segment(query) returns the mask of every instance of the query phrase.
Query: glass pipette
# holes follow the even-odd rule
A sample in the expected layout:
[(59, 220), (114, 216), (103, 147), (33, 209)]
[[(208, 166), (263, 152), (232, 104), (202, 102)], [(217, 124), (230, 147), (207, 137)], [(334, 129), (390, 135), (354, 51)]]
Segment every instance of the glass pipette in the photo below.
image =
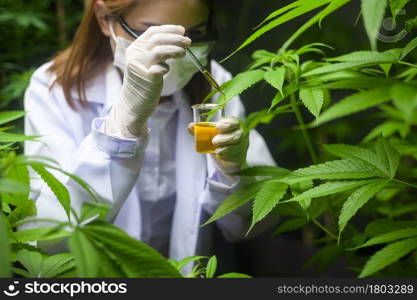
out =
[(208, 70), (207, 67), (203, 66), (196, 56), (194, 54), (190, 49), (186, 48), (186, 52), (191, 59), (192, 61), (198, 69), (203, 75), (211, 85), (214, 88), (223, 96), (224, 96), (224, 94), (220, 86), (216, 81), (212, 75)]

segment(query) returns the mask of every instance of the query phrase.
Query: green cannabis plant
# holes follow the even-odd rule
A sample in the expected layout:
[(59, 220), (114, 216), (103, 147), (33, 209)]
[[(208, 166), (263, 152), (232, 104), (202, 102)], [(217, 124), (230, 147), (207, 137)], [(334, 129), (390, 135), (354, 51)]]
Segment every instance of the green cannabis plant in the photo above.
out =
[[(417, 109), (417, 66), (413, 60), (409, 59), (417, 47), (417, 37), (410, 40), (401, 47), (378, 51), (378, 33), (387, 11), (394, 17), (411, 1), (389, 0), (361, 0), (361, 15), (372, 49), (362, 49), (335, 57), (326, 57), (333, 47), (321, 42), (311, 43), (295, 49), (290, 49), (295, 40), (314, 24), (321, 24), (325, 17), (352, 1), (348, 0), (297, 0), (271, 13), (255, 30), (227, 59), (269, 31), (308, 12), (320, 10), (296, 31), (276, 52), (257, 50), (252, 54), (252, 62), (247, 69), (222, 86), (226, 96), (217, 101), (222, 104), (262, 81), (275, 88), (276, 93), (265, 109), (252, 113), (245, 121), (245, 126), (248, 131), (260, 124), (270, 124), (273, 119), (284, 114), (294, 114), (298, 123), (297, 130), (310, 156), (312, 165), (291, 171), (279, 167), (257, 166), (235, 173), (241, 176), (264, 178), (244, 187), (225, 200), (215, 213), (205, 224), (211, 223), (250, 201), (253, 209), (251, 230), (268, 215), (285, 216), (286, 220), (279, 225), (274, 234), (282, 234), (312, 224), (324, 232), (315, 241), (321, 248), (309, 263), (316, 263), (324, 267), (339, 257), (347, 257), (351, 268), (359, 277), (376, 276), (416, 276), (417, 224), (416, 141)], [(331, 144), (324, 142), (332, 138), (333, 131), (326, 124), (339, 122), (350, 123), (357, 122), (350, 116), (364, 111), (380, 122), (363, 135), (356, 137), (357, 145), (341, 143)], [(360, 217), (368, 222), (365, 226), (357, 225), (354, 220)], [(338, 100), (337, 91), (345, 91), (347, 95)], [(322, 138), (313, 140), (314, 132), (319, 130)], [(310, 121), (305, 121), (306, 112), (309, 116)]]

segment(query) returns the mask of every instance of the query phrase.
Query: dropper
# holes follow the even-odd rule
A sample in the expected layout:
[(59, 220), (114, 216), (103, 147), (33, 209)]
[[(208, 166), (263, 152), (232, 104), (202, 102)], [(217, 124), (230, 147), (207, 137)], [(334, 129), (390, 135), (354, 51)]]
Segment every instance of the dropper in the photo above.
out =
[(224, 94), (220, 86), (209, 71), (208, 71), (207, 67), (203, 66), (196, 56), (194, 54), (190, 49), (186, 48), (186, 52), (191, 59), (194, 64), (207, 80), (212, 86), (214, 88), (221, 94), (224, 95)]

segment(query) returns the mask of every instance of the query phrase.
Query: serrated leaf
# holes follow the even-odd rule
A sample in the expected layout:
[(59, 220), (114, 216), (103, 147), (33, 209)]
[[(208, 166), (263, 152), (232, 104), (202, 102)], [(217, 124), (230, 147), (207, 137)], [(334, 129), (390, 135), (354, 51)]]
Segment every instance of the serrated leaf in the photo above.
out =
[(390, 100), (389, 89), (381, 87), (373, 90), (360, 92), (349, 96), (343, 99), (339, 102), (332, 106), (321, 114), (316, 120), (313, 124), (314, 126), (318, 126), (322, 124), (333, 120), (339, 118), (353, 114), (375, 106), (381, 104)]
[(300, 93), (299, 93), (301, 101), (310, 112), (312, 114), (317, 118), (319, 115), (323, 105), (324, 101), (324, 92), (322, 89), (318, 88), (300, 88)]
[(391, 244), (385, 247), (381, 250), (377, 252), (368, 260), (363, 269), (359, 277), (360, 278), (366, 277), (375, 273), (383, 269), (389, 265), (397, 261), (409, 253), (417, 248), (417, 238), (409, 238), (411, 239), (402, 240)]
[(283, 197), (286, 194), (288, 187), (286, 184), (277, 182), (265, 182), (262, 186), (256, 196), (253, 205), (253, 210), (252, 223), (248, 231), (249, 232), (253, 227), (256, 223), (260, 221), (267, 216)]
[(346, 159), (330, 161), (320, 164), (296, 170), (287, 176), (276, 180), (289, 184), (293, 184), (314, 179), (328, 180), (343, 179), (361, 179), (384, 176), (384, 174), (368, 163), (355, 159), (348, 158)]
[(277, 92), (272, 101), (271, 100), (271, 105), (268, 110), (268, 113), (276, 106), (284, 100), (289, 96), (296, 92), (298, 90), (298, 86), (297, 86), (293, 84), (288, 84), (290, 85), (285, 86), (283, 90), (283, 94), (280, 93), (282, 92)]
[(382, 234), (370, 239), (363, 244), (356, 247), (349, 249), (351, 250), (363, 248), (385, 243), (389, 243), (397, 240), (414, 237), (417, 236), (417, 229), (415, 228), (403, 228), (405, 229), (401, 229), (392, 231)]
[(283, 97), (283, 86), (285, 79), (286, 68), (279, 68), (278, 69), (267, 71), (264, 76), (264, 79), (272, 86), (280, 92)]
[[(374, 89), (378, 88), (382, 86), (390, 86), (394, 83), (391, 79), (387, 78), (377, 77), (365, 76), (361, 75), (354, 78), (348, 78), (335, 81), (323, 84), (321, 86), (323, 89), (338, 90), (338, 89), (343, 90), (352, 90), (370, 89)], [(332, 79), (332, 77), (327, 77), (327, 75), (325, 79), (329, 78)], [(320, 80), (323, 80), (323, 77), (320, 77)]]
[(209, 260), (206, 267), (206, 278), (213, 278), (215, 274), (217, 267), (217, 259), (215, 255), (213, 255)]
[(274, 11), (267, 16), (261, 23), (257, 25), (254, 29), (260, 28), (262, 25), (271, 20), (288, 11), (296, 7), (300, 6), (300, 5), (302, 1), (298, 0), (299, 1), (295, 1), (279, 9)]
[[(331, 0), (333, 1), (329, 1), (329, 3), (324, 9), (319, 12), (300, 27), (298, 29), (295, 33), (293, 33), (291, 37), (287, 39), (287, 40), (281, 48), (280, 50), (285, 50), (301, 35), (308, 29), (314, 25), (314, 24), (319, 23), (319, 27), (320, 26), (323, 19), (335, 11), (349, 2), (351, 0)], [(309, 0), (305, 0), (310, 2), (311, 3), (318, 2), (316, 1), (313, 2)]]
[(352, 69), (365, 66), (378, 64), (382, 62), (380, 62), (374, 63), (376, 62), (362, 61), (354, 61), (350, 62), (345, 62), (329, 64), (319, 67), (309, 71), (302, 74), (301, 77), (306, 77), (325, 74), (329, 73), (332, 74), (336, 72), (344, 71), (345, 70)]
[[(306, 180), (308, 181), (304, 181), (297, 183), (291, 185), (291, 191), (293, 196), (296, 196), (308, 190), (313, 188), (314, 184), (312, 180)], [(310, 218), (310, 216), (307, 210), (308, 210), (311, 204), (312, 197), (306, 197), (297, 202), (303, 210), (304, 212), (307, 216), (307, 218)]]
[(387, 0), (362, 0), (362, 14), (365, 26), (366, 31), (371, 44), (371, 48), (376, 51), (377, 45), (377, 36), (383, 21), (387, 4)]
[(375, 149), (377, 154), (382, 160), (384, 164), (390, 178), (394, 177), (397, 171), (399, 164), (400, 159), (400, 155), (395, 148), (384, 139), (379, 139), (377, 143), (376, 144)]
[(350, 195), (342, 207), (338, 222), (339, 230), (339, 238), (343, 231), (349, 221), (357, 212), (364, 205), (373, 197), (385, 186), (389, 183), (389, 180), (377, 180), (370, 183), (360, 188)]
[(91, 196), (92, 200), (97, 202), (101, 201), (99, 196), (90, 185), (83, 180), (79, 177), (75, 175), (65, 171), (60, 168), (56, 166), (37, 161), (32, 161), (31, 159), (36, 157), (49, 160), (51, 160), (43, 157), (31, 156), (22, 156), (20, 159), (21, 163), (32, 167), (36, 167), (44, 169), (46, 168), (50, 169), (55, 170), (67, 176), (77, 183), (79, 185)]
[[(97, 220), (83, 227), (82, 231), (96, 243), (103, 245), (117, 260), (120, 264), (128, 277), (154, 278), (165, 277), (180, 278), (182, 276), (160, 253), (149, 246), (129, 236), (126, 232), (115, 226), (102, 221)], [(84, 254), (89, 258), (89, 254)]]
[(330, 145), (323, 145), (324, 149), (328, 152), (336, 156), (343, 158), (358, 159), (370, 164), (380, 171), (388, 177), (390, 176), (389, 170), (387, 165), (383, 158), (381, 157), (375, 152), (371, 150), (357, 146), (348, 145), (342, 144), (334, 144)]
[(251, 200), (255, 197), (257, 193), (265, 181), (266, 180), (261, 180), (263, 181), (259, 181), (252, 183), (248, 184), (237, 190), (231, 195), (227, 197), (217, 209), (213, 215), (201, 226), (204, 226), (217, 220), (227, 214), (228, 214)]
[(222, 62), (226, 60), (248, 45), (267, 32), (275, 28), (280, 25), (298, 17), (306, 13), (326, 4), (332, 0), (317, 0), (313, 1), (299, 1), (303, 4), (288, 11), (286, 13), (267, 23), (265, 25), (258, 29), (241, 44), (240, 46), (224, 59), (220, 62)]
[[(221, 100), (219, 104), (225, 105), (227, 101), (240, 94), (255, 84), (261, 81), (264, 77), (265, 71), (261, 70), (251, 70), (244, 72), (240, 73), (230, 80), (222, 84), (221, 88), (224, 93), (224, 97), (219, 98)], [(207, 95), (203, 101), (204, 102), (210, 99), (218, 91), (214, 90)]]
[(328, 182), (315, 187), (284, 202), (302, 201), (308, 199), (312, 199), (321, 197), (331, 195), (342, 192), (357, 188), (369, 183), (373, 182), (373, 180), (362, 180), (358, 181), (340, 181)]
[(284, 222), (274, 231), (273, 235), (278, 235), (287, 232), (295, 230), (300, 228), (304, 226), (309, 221), (305, 218), (303, 217), (301, 218), (295, 218), (288, 220)]
[(412, 39), (404, 48), (400, 58), (402, 60), (409, 54), (414, 50), (417, 48), (417, 37), (413, 39)]
[(68, 217), (69, 220), (70, 218), (70, 205), (71, 207), (70, 197), (69, 193), (66, 187), (57, 179), (56, 179), (54, 175), (48, 171), (43, 167), (39, 165), (32, 165), (31, 167), (38, 173), (54, 194), (64, 209)]
[(327, 61), (348, 62), (365, 62), (375, 64), (389, 63), (393, 63), (397, 62), (397, 57), (389, 52), (366, 51), (356, 51), (348, 54), (343, 55), (336, 57), (331, 58), (327, 58)]

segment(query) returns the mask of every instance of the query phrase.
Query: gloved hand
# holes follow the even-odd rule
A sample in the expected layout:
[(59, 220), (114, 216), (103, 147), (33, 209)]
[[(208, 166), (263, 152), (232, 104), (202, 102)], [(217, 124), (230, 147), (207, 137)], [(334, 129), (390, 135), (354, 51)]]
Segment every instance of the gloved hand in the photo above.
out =
[(132, 138), (145, 136), (147, 132), (147, 121), (149, 117), (157, 107), (162, 89), (163, 83), (163, 76), (169, 71), (169, 67), (165, 61), (171, 58), (179, 58), (185, 56), (185, 49), (191, 45), (191, 40), (184, 36), (185, 28), (178, 25), (163, 25), (150, 27), (129, 46), (126, 51), (126, 68), (122, 87), (121, 96), (118, 102), (114, 104), (106, 120), (105, 127), (105, 131), (107, 134), (123, 138)]
[[(246, 158), (249, 145), (249, 134), (245, 133), (239, 121), (236, 117), (221, 118), (216, 127), (220, 134), (218, 134), (213, 138), (212, 142), (216, 149), (214, 154), (210, 154), (214, 159), (217, 166), (226, 174), (235, 172), (241, 169), (242, 167), (247, 166), (246, 162)], [(191, 134), (194, 134), (194, 123), (190, 123), (187, 128)]]

